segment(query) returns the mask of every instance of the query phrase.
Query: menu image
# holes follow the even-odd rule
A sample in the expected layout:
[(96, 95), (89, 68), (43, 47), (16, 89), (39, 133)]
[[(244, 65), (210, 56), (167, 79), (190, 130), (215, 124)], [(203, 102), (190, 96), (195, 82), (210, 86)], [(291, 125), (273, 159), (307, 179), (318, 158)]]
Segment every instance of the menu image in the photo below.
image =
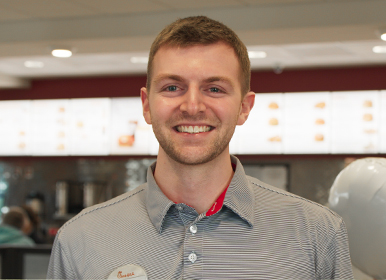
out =
[(256, 94), (254, 107), (251, 112), (245, 124), (237, 127), (235, 135), (238, 139), (238, 146), (237, 153), (242, 154), (273, 154), (282, 153), (283, 133), (283, 112), (284, 108), (283, 99), (283, 94), (279, 93), (270, 93), (268, 94)]
[(0, 155), (25, 155), (30, 154), (31, 149), (30, 144), (30, 101), (2, 101), (0, 104)]
[(153, 133), (151, 126), (146, 123), (142, 114), (142, 106), (141, 99), (136, 97), (129, 98), (116, 98), (112, 99), (111, 106), (112, 111), (110, 127), (111, 139), (110, 154), (149, 154), (149, 139)]
[(284, 95), (284, 104), (285, 108), (284, 113), (284, 143), (284, 153), (294, 154), (305, 153), (329, 153), (330, 131), (330, 92), (314, 92), (312, 93), (289, 93)]
[(107, 98), (93, 98), (89, 99), (71, 99), (70, 106), (70, 148), (71, 146), (70, 155), (105, 155), (109, 154), (110, 142), (109, 128), (110, 122), (110, 105), (111, 99)]
[(375, 153), (378, 151), (380, 114), (379, 107), (379, 92), (375, 91), (362, 91), (360, 92), (337, 92), (332, 95), (333, 106), (332, 109), (332, 117), (333, 121), (332, 128), (333, 135), (332, 144), (332, 153)]
[(380, 94), (380, 111), (381, 115), (380, 120), (380, 126), (379, 124), (380, 130), (380, 143), (379, 152), (382, 153), (386, 153), (386, 91), (382, 91)]
[(32, 139), (31, 137), (32, 151), (32, 155), (69, 155), (69, 101), (68, 99), (62, 99), (60, 100), (36, 100), (31, 102), (31, 125)]

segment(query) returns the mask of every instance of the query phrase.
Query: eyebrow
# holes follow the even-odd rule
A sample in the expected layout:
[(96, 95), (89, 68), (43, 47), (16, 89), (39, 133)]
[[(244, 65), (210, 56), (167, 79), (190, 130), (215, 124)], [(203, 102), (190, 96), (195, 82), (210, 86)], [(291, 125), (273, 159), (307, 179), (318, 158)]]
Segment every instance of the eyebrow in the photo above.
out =
[(209, 83), (213, 82), (217, 82), (218, 81), (223, 82), (228, 84), (232, 87), (234, 88), (235, 86), (233, 82), (229, 79), (225, 77), (218, 76), (218, 78), (216, 75), (215, 77), (211, 77), (205, 80), (205, 82)]
[(167, 74), (163, 74), (165, 75), (160, 75), (154, 78), (153, 82), (156, 84), (163, 80), (168, 79), (180, 82), (184, 81), (184, 80), (181, 76), (177, 75), (169, 74), (171, 75)]

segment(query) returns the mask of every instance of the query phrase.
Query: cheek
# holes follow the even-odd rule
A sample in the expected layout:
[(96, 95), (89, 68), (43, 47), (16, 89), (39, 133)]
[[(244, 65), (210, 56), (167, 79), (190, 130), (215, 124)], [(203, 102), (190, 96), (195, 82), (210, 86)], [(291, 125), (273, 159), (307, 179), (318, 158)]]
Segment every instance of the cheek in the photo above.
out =
[(157, 122), (158, 121), (167, 119), (171, 114), (172, 110), (173, 112), (171, 105), (166, 102), (154, 102), (150, 104), (150, 115), (153, 122)]
[(240, 106), (235, 104), (236, 103), (232, 103), (228, 102), (230, 103), (212, 103), (210, 107), (215, 114), (221, 119), (232, 119), (232, 120), (239, 117), (240, 110)]

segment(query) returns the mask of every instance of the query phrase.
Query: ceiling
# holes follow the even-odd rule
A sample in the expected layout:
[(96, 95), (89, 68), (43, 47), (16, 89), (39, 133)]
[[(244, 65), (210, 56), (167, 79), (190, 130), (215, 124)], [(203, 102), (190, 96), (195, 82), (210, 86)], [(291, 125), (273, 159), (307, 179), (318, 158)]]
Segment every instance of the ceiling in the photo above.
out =
[[(373, 46), (386, 46), (379, 36), (380, 30), (386, 30), (386, 0), (0, 0), (0, 88), (25, 87), (29, 85), (29, 80), (35, 78), (96, 75), (138, 74), (145, 73), (147, 63), (131, 63), (133, 57), (146, 57), (152, 41), (164, 26), (179, 18), (194, 15), (205, 15), (222, 22), (234, 29), (247, 46), (250, 51), (263, 51), (268, 55), (264, 58), (251, 58), (252, 69), (271, 69), (279, 73), (291, 68), (299, 68), (364, 65), (386, 65), (386, 53), (373, 53)], [(69, 58), (55, 58), (50, 55), (52, 48), (69, 48), (73, 50), (73, 56)], [(41, 68), (25, 68), (25, 61), (40, 62)]]

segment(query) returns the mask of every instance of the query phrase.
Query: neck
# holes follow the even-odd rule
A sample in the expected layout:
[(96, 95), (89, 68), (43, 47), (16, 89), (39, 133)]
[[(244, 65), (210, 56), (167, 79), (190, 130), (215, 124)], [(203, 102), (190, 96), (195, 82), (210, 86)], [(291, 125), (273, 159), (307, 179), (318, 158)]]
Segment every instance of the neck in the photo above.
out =
[(184, 203), (194, 208), (198, 213), (202, 213), (208, 210), (229, 184), (233, 176), (233, 170), (231, 164), (229, 151), (227, 150), (213, 160), (204, 164), (194, 165), (187, 165), (176, 162), (172, 159), (160, 148), (157, 159), (157, 163), (154, 174), (155, 179), (162, 192), (171, 200), (176, 203)]

